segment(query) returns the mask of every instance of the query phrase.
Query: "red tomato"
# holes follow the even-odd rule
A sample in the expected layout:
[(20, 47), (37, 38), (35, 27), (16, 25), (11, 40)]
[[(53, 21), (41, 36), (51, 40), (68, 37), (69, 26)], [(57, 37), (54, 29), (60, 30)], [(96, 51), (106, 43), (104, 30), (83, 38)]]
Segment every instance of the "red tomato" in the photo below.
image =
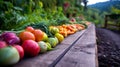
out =
[(40, 53), (40, 48), (37, 42), (36, 42), (32, 40), (25, 40), (22, 45), (23, 49), (24, 49), (25, 53), (26, 54), (33, 57), (34, 56), (38, 55), (39, 51)]
[(14, 45), (14, 46), (17, 50), (19, 54), (21, 60), (24, 56), (24, 51), (22, 47), (23, 46), (18, 45)]
[(3, 48), (7, 46), (6, 42), (4, 41), (0, 41), (0, 48)]

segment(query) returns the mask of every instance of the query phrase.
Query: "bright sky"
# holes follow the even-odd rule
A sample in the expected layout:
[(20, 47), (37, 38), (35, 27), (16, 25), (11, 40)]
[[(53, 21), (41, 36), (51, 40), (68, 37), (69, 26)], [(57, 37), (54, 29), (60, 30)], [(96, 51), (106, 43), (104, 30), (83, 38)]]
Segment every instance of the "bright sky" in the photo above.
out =
[(97, 3), (98, 2), (104, 2), (109, 0), (87, 0), (89, 1), (88, 4), (88, 5)]

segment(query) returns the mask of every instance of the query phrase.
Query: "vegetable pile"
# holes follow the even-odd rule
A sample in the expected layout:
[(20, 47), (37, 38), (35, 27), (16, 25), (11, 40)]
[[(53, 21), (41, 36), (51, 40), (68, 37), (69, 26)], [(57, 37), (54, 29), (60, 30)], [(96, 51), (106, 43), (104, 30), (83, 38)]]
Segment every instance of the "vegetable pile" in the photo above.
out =
[[(83, 30), (85, 29), (85, 25), (84, 24), (72, 23), (73, 24), (69, 23), (70, 24), (65, 24), (57, 26), (49, 26), (47, 30), (50, 34), (44, 33), (46, 32), (40, 29), (42, 27), (37, 28), (33, 28), (34, 26), (33, 27), (31, 26), (26, 27), (25, 29), (18, 33), (17, 34), (11, 31), (7, 31), (2, 33), (0, 36), (0, 65), (10, 65), (14, 64), (18, 62), (24, 58), (24, 56), (33, 57), (34, 57), (42, 53), (44, 53), (48, 51), (52, 50), (60, 43), (64, 40), (64, 38), (68, 36), (69, 35), (76, 33), (78, 31)], [(91, 23), (87, 22), (88, 25)]]

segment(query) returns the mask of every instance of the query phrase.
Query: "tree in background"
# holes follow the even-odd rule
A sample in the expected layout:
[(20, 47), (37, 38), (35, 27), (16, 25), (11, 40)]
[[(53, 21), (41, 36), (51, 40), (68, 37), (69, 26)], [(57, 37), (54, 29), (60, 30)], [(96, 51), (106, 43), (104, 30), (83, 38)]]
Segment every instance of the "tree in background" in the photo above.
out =
[(114, 14), (120, 14), (120, 9), (114, 8), (116, 7), (111, 7), (111, 13)]
[(84, 8), (85, 11), (87, 8), (87, 6), (88, 0), (83, 0)]

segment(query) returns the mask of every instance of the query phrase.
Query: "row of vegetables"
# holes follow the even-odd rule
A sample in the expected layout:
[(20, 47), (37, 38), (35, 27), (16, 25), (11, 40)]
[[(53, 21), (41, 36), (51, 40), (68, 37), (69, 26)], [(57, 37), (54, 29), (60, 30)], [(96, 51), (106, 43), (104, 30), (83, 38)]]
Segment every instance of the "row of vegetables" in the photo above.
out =
[[(44, 53), (48, 51), (55, 49), (53, 48), (55, 47), (64, 40), (64, 38), (68, 36), (69, 35), (73, 34), (78, 31), (85, 29), (85, 26), (82, 24), (62, 24), (64, 25), (56, 26), (51, 26), (49, 27), (49, 31), (54, 35), (53, 37), (49, 37), (45, 32), (40, 29), (36, 29), (31, 26), (26, 27), (24, 30), (19, 33), (17, 33), (17, 34), (11, 31), (5, 32), (3, 32), (0, 36), (0, 66), (10, 65), (15, 64), (24, 58), (25, 56), (34, 57), (40, 54), (40, 53)], [(91, 23), (87, 22), (84, 24), (88, 25)]]

